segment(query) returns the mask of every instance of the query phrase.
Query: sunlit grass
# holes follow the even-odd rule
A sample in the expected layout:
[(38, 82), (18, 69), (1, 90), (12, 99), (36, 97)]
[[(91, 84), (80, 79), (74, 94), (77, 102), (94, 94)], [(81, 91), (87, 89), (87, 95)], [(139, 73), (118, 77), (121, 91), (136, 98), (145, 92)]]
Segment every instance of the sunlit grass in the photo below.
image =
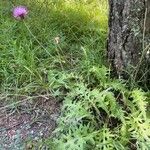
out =
[[(46, 77), (47, 72), (53, 68), (69, 70), (82, 70), (80, 69), (87, 66), (85, 59), (85, 50), (87, 59), (92, 64), (97, 63), (101, 64), (104, 62), (105, 48), (105, 42), (107, 31), (107, 7), (106, 3), (99, 1), (86, 2), (82, 1), (79, 2), (75, 1), (58, 1), (56, 2), (48, 0), (32, 1), (27, 1), (19, 0), (17, 1), (8, 2), (3, 2), (1, 6), (1, 22), (0, 27), (2, 32), (1, 37), (1, 58), (0, 62), (1, 66), (0, 70), (1, 74), (0, 76), (1, 80), (1, 90), (3, 91), (11, 89), (23, 92), (27, 92), (31, 93), (38, 88), (48, 90), (49, 88)], [(18, 21), (14, 19), (11, 15), (11, 11), (13, 7), (18, 5), (26, 5), (29, 10), (29, 16), (23, 21)], [(55, 37), (60, 37), (60, 42), (57, 46), (54, 41)]]

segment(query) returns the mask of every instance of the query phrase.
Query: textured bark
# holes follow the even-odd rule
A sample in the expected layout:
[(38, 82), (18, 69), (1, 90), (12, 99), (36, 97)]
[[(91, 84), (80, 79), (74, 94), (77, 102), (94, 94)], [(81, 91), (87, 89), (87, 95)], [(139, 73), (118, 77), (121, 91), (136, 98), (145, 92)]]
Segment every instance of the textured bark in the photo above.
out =
[(108, 58), (117, 74), (120, 75), (124, 72), (122, 71), (127, 71), (131, 66), (135, 66), (134, 67), (138, 64), (141, 57), (144, 46), (146, 46), (150, 41), (150, 0), (109, 0), (109, 28), (108, 49)]

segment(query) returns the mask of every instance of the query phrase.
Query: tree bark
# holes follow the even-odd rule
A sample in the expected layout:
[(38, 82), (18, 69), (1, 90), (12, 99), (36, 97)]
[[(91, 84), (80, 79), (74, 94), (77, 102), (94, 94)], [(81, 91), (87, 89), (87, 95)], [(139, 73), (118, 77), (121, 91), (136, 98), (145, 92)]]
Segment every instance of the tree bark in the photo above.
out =
[(137, 67), (141, 60), (141, 56), (147, 58), (148, 52), (148, 48), (146, 48), (150, 42), (150, 0), (109, 0), (109, 30), (108, 43), (107, 52), (109, 61), (117, 74), (120, 75), (124, 74), (124, 70), (125, 71), (131, 70), (131, 67)]

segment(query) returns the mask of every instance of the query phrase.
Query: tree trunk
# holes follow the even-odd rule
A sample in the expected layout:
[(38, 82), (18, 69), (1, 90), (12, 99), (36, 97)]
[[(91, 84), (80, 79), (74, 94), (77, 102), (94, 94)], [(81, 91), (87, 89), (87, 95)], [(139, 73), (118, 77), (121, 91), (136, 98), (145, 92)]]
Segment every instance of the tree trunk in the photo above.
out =
[(108, 54), (108, 58), (113, 67), (115, 72), (119, 75), (120, 75), (124, 74), (124, 70), (125, 71), (131, 70), (131, 67), (135, 67), (135, 68), (139, 65), (141, 65), (141, 57), (146, 58), (148, 58), (148, 45), (150, 42), (150, 0), (109, 0), (109, 27), (108, 48), (107, 50)]

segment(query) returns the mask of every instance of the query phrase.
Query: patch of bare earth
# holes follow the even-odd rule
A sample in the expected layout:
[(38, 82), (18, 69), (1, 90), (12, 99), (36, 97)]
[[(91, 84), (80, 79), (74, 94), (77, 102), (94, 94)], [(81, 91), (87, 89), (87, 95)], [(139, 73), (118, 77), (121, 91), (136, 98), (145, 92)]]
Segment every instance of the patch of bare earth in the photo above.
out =
[(30, 99), (23, 97), (21, 98), (22, 100), (18, 102), (10, 104), (7, 104), (5, 101), (0, 103), (0, 150), (22, 150), (27, 149), (26, 146), (27, 141), (38, 141), (38, 140), (53, 136), (52, 133), (56, 127), (56, 121), (59, 115), (60, 111), (60, 103), (59, 103), (53, 98), (49, 96), (41, 95), (40, 96), (36, 96), (35, 98)]

